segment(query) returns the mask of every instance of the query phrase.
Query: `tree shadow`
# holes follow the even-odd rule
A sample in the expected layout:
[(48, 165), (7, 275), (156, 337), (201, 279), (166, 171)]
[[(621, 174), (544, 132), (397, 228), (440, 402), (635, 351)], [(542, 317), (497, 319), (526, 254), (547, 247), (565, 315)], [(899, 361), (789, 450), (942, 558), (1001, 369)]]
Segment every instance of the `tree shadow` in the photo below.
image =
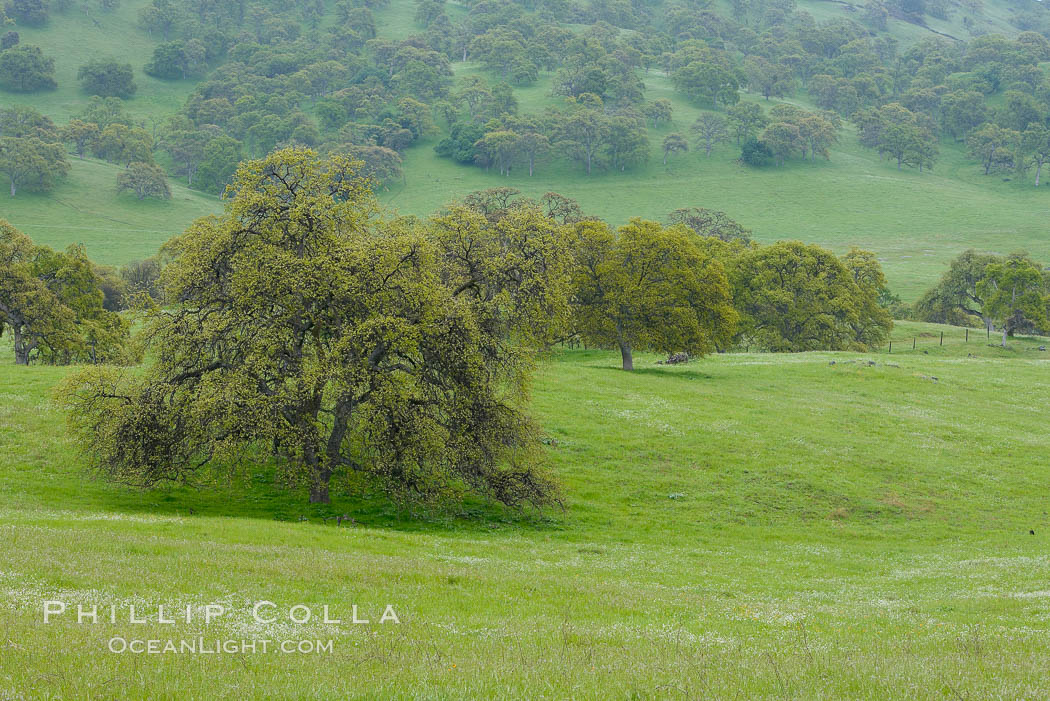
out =
[(72, 506), (112, 513), (178, 517), (190, 519), (212, 517), (273, 521), (334, 529), (360, 527), (414, 533), (472, 536), (515, 535), (524, 532), (553, 533), (567, 529), (568, 511), (559, 507), (516, 509), (474, 496), (458, 504), (401, 507), (379, 492), (352, 494), (333, 485), (330, 504), (310, 504), (306, 488), (285, 488), (275, 483), (272, 471), (264, 470), (234, 486), (205, 485), (201, 486), (167, 485), (146, 489), (110, 483), (99, 477), (81, 476), (88, 482), (80, 492), (85, 498)]
[(689, 369), (684, 369), (679, 366), (647, 367), (636, 368), (632, 371), (624, 371), (621, 367), (609, 366), (583, 366), (585, 369), (621, 373), (627, 376), (635, 376), (639, 375), (666, 378), (678, 378), (690, 380), (709, 380), (716, 379), (716, 376), (699, 370)]

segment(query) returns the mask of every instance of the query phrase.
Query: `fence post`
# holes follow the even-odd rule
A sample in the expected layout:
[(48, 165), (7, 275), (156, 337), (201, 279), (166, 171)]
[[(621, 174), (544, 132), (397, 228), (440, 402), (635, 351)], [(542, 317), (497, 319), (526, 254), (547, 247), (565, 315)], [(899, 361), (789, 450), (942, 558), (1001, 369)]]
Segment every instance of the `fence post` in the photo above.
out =
[(966, 328), (965, 331), (966, 336), (965, 337), (965, 342), (968, 342), (968, 328)]
[(889, 344), (889, 353), (892, 353), (892, 341), (890, 341)]
[(940, 341), (939, 345), (943, 346), (943, 330), (940, 334)]
[(917, 338), (913, 337), (913, 350), (915, 350), (916, 346), (916, 339)]

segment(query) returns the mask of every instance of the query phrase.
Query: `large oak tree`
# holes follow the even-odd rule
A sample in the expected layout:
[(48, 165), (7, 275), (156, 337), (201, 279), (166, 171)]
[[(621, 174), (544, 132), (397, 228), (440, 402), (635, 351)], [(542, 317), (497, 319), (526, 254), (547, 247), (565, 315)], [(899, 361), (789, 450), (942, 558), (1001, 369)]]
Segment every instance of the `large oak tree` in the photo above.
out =
[(465, 208), (455, 208), (425, 226), (414, 220), (379, 221), (373, 195), (355, 173), (358, 163), (336, 156), (320, 162), (310, 150), (286, 149), (240, 166), (223, 216), (200, 220), (166, 248), (174, 258), (161, 278), (169, 308), (152, 313), (144, 330), (155, 360), (142, 376), (99, 370), (73, 379), (67, 388), (73, 419), (98, 467), (116, 480), (145, 485), (223, 473), (249, 461), (274, 460), (285, 480), (308, 486), (311, 502), (328, 502), (332, 478), (358, 474), (397, 498), (416, 499), (474, 491), (510, 505), (556, 501), (558, 490), (540, 467), (538, 431), (523, 408), (533, 352), (567, 314), (568, 261), (565, 229), (537, 209), (521, 208), (495, 223)]

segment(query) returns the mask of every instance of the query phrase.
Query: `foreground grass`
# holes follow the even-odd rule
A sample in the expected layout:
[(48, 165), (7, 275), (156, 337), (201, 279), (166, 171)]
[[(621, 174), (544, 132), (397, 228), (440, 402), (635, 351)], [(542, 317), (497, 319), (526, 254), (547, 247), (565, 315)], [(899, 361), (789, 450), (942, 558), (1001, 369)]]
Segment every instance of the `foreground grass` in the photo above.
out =
[[(567, 351), (542, 368), (535, 385), (535, 409), (549, 437), (552, 467), (565, 485), (567, 509), (539, 515), (505, 513), (478, 505), (408, 519), (374, 498), (342, 496), (325, 511), (308, 509), (303, 495), (280, 491), (262, 474), (250, 476), (247, 491), (175, 489), (140, 493), (87, 479), (48, 390), (65, 369), (0, 367), (0, 697), (27, 698), (1046, 698), (1050, 624), (1046, 449), (1047, 358), (1038, 339), (1016, 339), (1006, 351), (950, 328), (942, 346), (935, 325), (898, 324), (893, 353), (729, 354), (671, 368), (644, 357), (633, 375), (619, 371), (614, 353)], [(226, 603), (232, 614), (214, 625), (41, 623), (41, 602), (50, 599), (148, 608)], [(106, 651), (112, 637), (182, 639), (200, 634), (212, 638), (333, 639), (332, 654), (131, 655)], [(279, 606), (328, 604), (343, 624), (251, 624), (249, 603), (266, 598)], [(346, 511), (357, 525), (338, 529), (319, 517)], [(385, 604), (395, 606), (401, 625), (375, 623)], [(353, 626), (347, 619), (354, 603), (373, 623)], [(916, 350), (897, 348), (915, 337)]]

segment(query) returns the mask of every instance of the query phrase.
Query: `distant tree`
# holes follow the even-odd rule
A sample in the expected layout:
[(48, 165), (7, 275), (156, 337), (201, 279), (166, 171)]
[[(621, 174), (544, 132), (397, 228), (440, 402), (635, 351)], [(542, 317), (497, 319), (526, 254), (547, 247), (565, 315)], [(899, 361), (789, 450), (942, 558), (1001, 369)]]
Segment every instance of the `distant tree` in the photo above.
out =
[[(744, 342), (769, 351), (786, 352), (825, 350), (866, 349), (869, 343), (858, 339), (857, 328), (866, 328), (863, 313), (877, 306), (877, 293), (870, 287), (860, 287), (851, 271), (828, 250), (796, 242), (781, 242), (748, 251), (737, 260), (732, 274), (734, 303), (741, 314)], [(881, 321), (888, 333), (890, 321), (887, 314)], [(873, 329), (868, 329), (866, 338), (874, 338)]]
[(334, 153), (344, 153), (351, 158), (361, 161), (360, 175), (368, 178), (380, 185), (385, 185), (403, 178), (402, 158), (396, 151), (380, 146), (361, 146), (350, 144), (334, 149)]
[(8, 13), (20, 24), (30, 26), (39, 26), (44, 24), (48, 21), (49, 15), (49, 0), (10, 0), (7, 9)]
[(157, 166), (151, 163), (133, 162), (117, 176), (117, 193), (132, 191), (140, 201), (147, 198), (164, 199), (170, 199), (171, 193), (164, 172)]
[(0, 136), (0, 173), (8, 177), (10, 196), (15, 197), (19, 189), (32, 192), (46, 192), (51, 190), (57, 181), (68, 174), (69, 165), (64, 148), (60, 142), (41, 139), (39, 136), (16, 137), (12, 136)]
[(658, 127), (660, 123), (665, 122), (670, 123), (672, 116), (673, 109), (671, 101), (666, 98), (660, 98), (654, 101), (646, 103), (643, 109), (645, 116), (652, 121), (654, 127)]
[(766, 144), (776, 160), (777, 165), (780, 165), (796, 151), (800, 151), (807, 146), (797, 125), (784, 122), (773, 122), (762, 132), (761, 141)]
[(729, 136), (728, 124), (725, 118), (716, 114), (705, 112), (700, 115), (690, 128), (698, 140), (698, 144), (704, 148), (705, 156), (709, 157), (714, 147), (728, 140)]
[(119, 124), (129, 127), (134, 126), (134, 122), (130, 115), (125, 111), (123, 102), (120, 98), (114, 97), (103, 98), (98, 96), (94, 96), (89, 99), (87, 107), (75, 117), (85, 122), (96, 124), (101, 131), (113, 124)]
[(73, 144), (74, 151), (79, 158), (83, 159), (88, 149), (92, 147), (98, 138), (100, 132), (97, 124), (87, 122), (77, 119), (72, 119), (66, 126), (61, 129), (60, 134), (64, 142)]
[(850, 321), (855, 342), (869, 348), (877, 347), (886, 341), (892, 328), (892, 317), (882, 302), (891, 297), (885, 276), (875, 253), (854, 247), (840, 260), (851, 274), (860, 291), (855, 300), (855, 318)]
[(681, 351), (698, 356), (726, 347), (733, 332), (737, 316), (731, 304), (726, 274), (721, 264), (701, 251), (691, 233), (683, 227), (664, 227), (656, 222), (634, 219), (615, 233), (603, 222), (585, 221), (577, 225), (577, 264), (574, 282), (577, 329), (592, 344), (620, 348), (623, 370), (633, 370), (633, 352), (643, 350), (671, 353)]
[(549, 138), (545, 135), (534, 129), (530, 129), (519, 134), (518, 141), (518, 146), (528, 165), (529, 176), (532, 177), (537, 160), (552, 150)]
[(1031, 95), (1015, 90), (1008, 90), (1003, 95), (1005, 106), (1002, 125), (1019, 132), (1025, 130), (1030, 123), (1044, 123), (1046, 119), (1046, 106)]
[(978, 319), (990, 331), (993, 322), (984, 309), (985, 300), (979, 287), (990, 264), (1001, 263), (1004, 259), (996, 255), (979, 253), (971, 248), (951, 261), (948, 271), (944, 273), (936, 286), (924, 294), (915, 304), (916, 315), (919, 320), (960, 325), (969, 325)]
[(760, 105), (749, 102), (742, 102), (727, 108), (727, 115), (729, 126), (732, 130), (738, 144), (753, 138), (767, 124), (767, 120)]
[(221, 194), (230, 183), (233, 175), (243, 156), (241, 143), (230, 136), (222, 135), (211, 140), (205, 147), (195, 180), (197, 188), (215, 194)]
[(189, 66), (184, 44), (180, 41), (173, 41), (160, 44), (154, 50), (153, 56), (144, 68), (145, 73), (156, 78), (171, 80), (187, 77)]
[(148, 300), (159, 303), (163, 298), (163, 292), (160, 279), (161, 271), (161, 264), (156, 256), (148, 259), (129, 263), (121, 267), (119, 274), (123, 282), (125, 290), (125, 297), (131, 300), (132, 304), (137, 304), (137, 300), (143, 296)]
[(508, 130), (495, 130), (487, 133), (475, 143), (475, 149), (478, 154), (497, 167), (501, 176), (509, 174), (511, 164), (519, 152), (519, 136), (513, 132)]
[(956, 91), (944, 95), (941, 100), (942, 123), (944, 130), (958, 141), (962, 141), (970, 131), (987, 121), (988, 111), (984, 96), (975, 91)]
[(808, 147), (811, 159), (819, 155), (823, 156), (826, 160), (830, 158), (828, 147), (836, 142), (838, 129), (833, 122), (818, 114), (810, 114), (802, 118), (798, 123), (800, 138), (806, 146), (803, 150), (803, 157), (805, 157), (805, 151)]
[(176, 173), (186, 176), (188, 186), (193, 187), (193, 181), (204, 155), (204, 151), (211, 139), (215, 138), (217, 130), (213, 127), (205, 129), (198, 128), (188, 119), (184, 117), (176, 117), (169, 120), (162, 130), (158, 146), (169, 154), (176, 168)]
[(727, 242), (737, 242), (747, 243), (751, 241), (751, 231), (730, 218), (725, 212), (696, 207), (675, 209), (668, 217), (670, 224), (686, 226), (698, 235), (704, 237), (712, 237)]
[[(468, 210), (453, 210), (421, 231), (407, 219), (387, 224), (373, 220), (377, 205), (343, 158), (317, 162), (309, 151), (282, 150), (240, 167), (225, 215), (201, 220), (168, 246), (174, 258), (162, 274), (169, 307), (151, 312), (146, 321), (152, 363), (145, 373), (123, 374), (104, 369), (78, 375), (63, 385), (74, 428), (97, 466), (113, 479), (145, 486), (240, 470), (237, 455), (266, 453), (286, 482), (308, 486), (310, 502), (329, 503), (331, 481), (354, 473), (401, 502), (463, 496), (464, 490), (513, 506), (556, 502), (557, 488), (540, 465), (539, 432), (522, 408), (532, 352), (568, 313), (565, 297), (568, 262), (563, 230), (537, 210), (517, 211), (495, 226)], [(230, 289), (252, 291), (233, 300)]]
[(931, 167), (937, 153), (937, 139), (928, 125), (929, 119), (924, 115), (914, 113), (898, 103), (891, 103), (881, 107), (877, 110), (860, 110), (854, 117), (854, 122), (858, 125), (861, 145), (877, 149), (880, 154), (896, 160), (898, 171), (905, 165), (917, 166), (921, 170), (925, 167)]
[(174, 0), (154, 0), (151, 4), (141, 10), (139, 16), (139, 25), (152, 36), (154, 32), (158, 33), (164, 42), (169, 41), (172, 33), (182, 18), (182, 12)]
[(744, 63), (744, 69), (748, 77), (748, 83), (768, 101), (771, 96), (781, 97), (790, 93), (794, 90), (794, 82), (789, 69), (782, 65), (758, 56), (749, 56)]
[(136, 88), (132, 66), (128, 64), (122, 64), (114, 60), (96, 59), (80, 67), (77, 77), (83, 90), (88, 94), (109, 97), (129, 98), (135, 93)]
[(1045, 328), (1047, 324), (1046, 311), (1048, 301), (1040, 268), (1025, 255), (1012, 255), (1004, 261), (989, 264), (977, 286), (977, 293), (983, 300), (984, 315), (995, 323), (1002, 330), (1002, 347), (1006, 347), (1007, 337), (1017, 331), (1034, 326)]
[(1050, 161), (1050, 129), (1041, 124), (1031, 123), (1021, 136), (1021, 143), (1022, 157), (1030, 157), (1036, 166), (1035, 179), (1035, 187), (1039, 186), (1041, 173), (1043, 165)]
[(35, 46), (21, 44), (0, 53), (0, 87), (13, 92), (32, 92), (55, 89), (57, 85), (54, 79), (54, 60), (44, 56), (40, 48)]
[(966, 142), (970, 155), (979, 160), (983, 167), (985, 176), (994, 171), (1008, 169), (1014, 166), (1015, 147), (1020, 137), (1017, 131), (1006, 129), (995, 124), (987, 123), (970, 133), (967, 137)]
[(693, 61), (677, 69), (671, 76), (676, 89), (693, 99), (711, 104), (719, 104), (731, 105), (739, 101), (739, 78), (734, 72), (718, 64), (701, 61)]
[(31, 240), (4, 220), (0, 220), (0, 334), (11, 331), (16, 365), (27, 365), (34, 360), (57, 364), (80, 361), (99, 362), (120, 362), (126, 359), (125, 346), (128, 335), (128, 323), (117, 314), (106, 311), (103, 306), (104, 296), (93, 266), (80, 247), (73, 246), (63, 253), (33, 244)]
[(0, 37), (0, 51), (14, 47), (20, 43), (20, 37), (17, 31), (9, 30)]
[(878, 31), (886, 31), (888, 25), (889, 13), (885, 5), (879, 0), (868, 0), (864, 7), (864, 21)]
[(648, 135), (644, 122), (637, 113), (628, 113), (615, 115), (606, 121), (608, 129), (608, 138), (605, 146), (610, 166), (623, 172), (628, 168), (640, 165), (648, 161), (651, 151)]
[(676, 153), (688, 151), (689, 147), (687, 139), (679, 133), (671, 133), (663, 140), (663, 151), (664, 155), (663, 162), (666, 166), (669, 155)]
[(134, 162), (153, 163), (153, 142), (149, 132), (139, 127), (128, 127), (122, 124), (114, 123), (102, 130), (94, 146), (95, 156), (109, 161), (127, 166)]
[(58, 131), (51, 120), (31, 107), (19, 105), (6, 108), (0, 108), (0, 136), (15, 137), (37, 137), (47, 142), (53, 142), (60, 141)]
[(603, 113), (598, 110), (587, 108), (577, 108), (559, 118), (556, 124), (558, 146), (565, 149), (571, 158), (584, 166), (588, 175), (592, 174), (592, 169), (599, 152), (609, 143), (610, 129), (608, 120)]
[(754, 167), (761, 167), (769, 164), (774, 158), (774, 154), (771, 148), (763, 141), (752, 138), (744, 142), (741, 153), (741, 161), (746, 165)]

